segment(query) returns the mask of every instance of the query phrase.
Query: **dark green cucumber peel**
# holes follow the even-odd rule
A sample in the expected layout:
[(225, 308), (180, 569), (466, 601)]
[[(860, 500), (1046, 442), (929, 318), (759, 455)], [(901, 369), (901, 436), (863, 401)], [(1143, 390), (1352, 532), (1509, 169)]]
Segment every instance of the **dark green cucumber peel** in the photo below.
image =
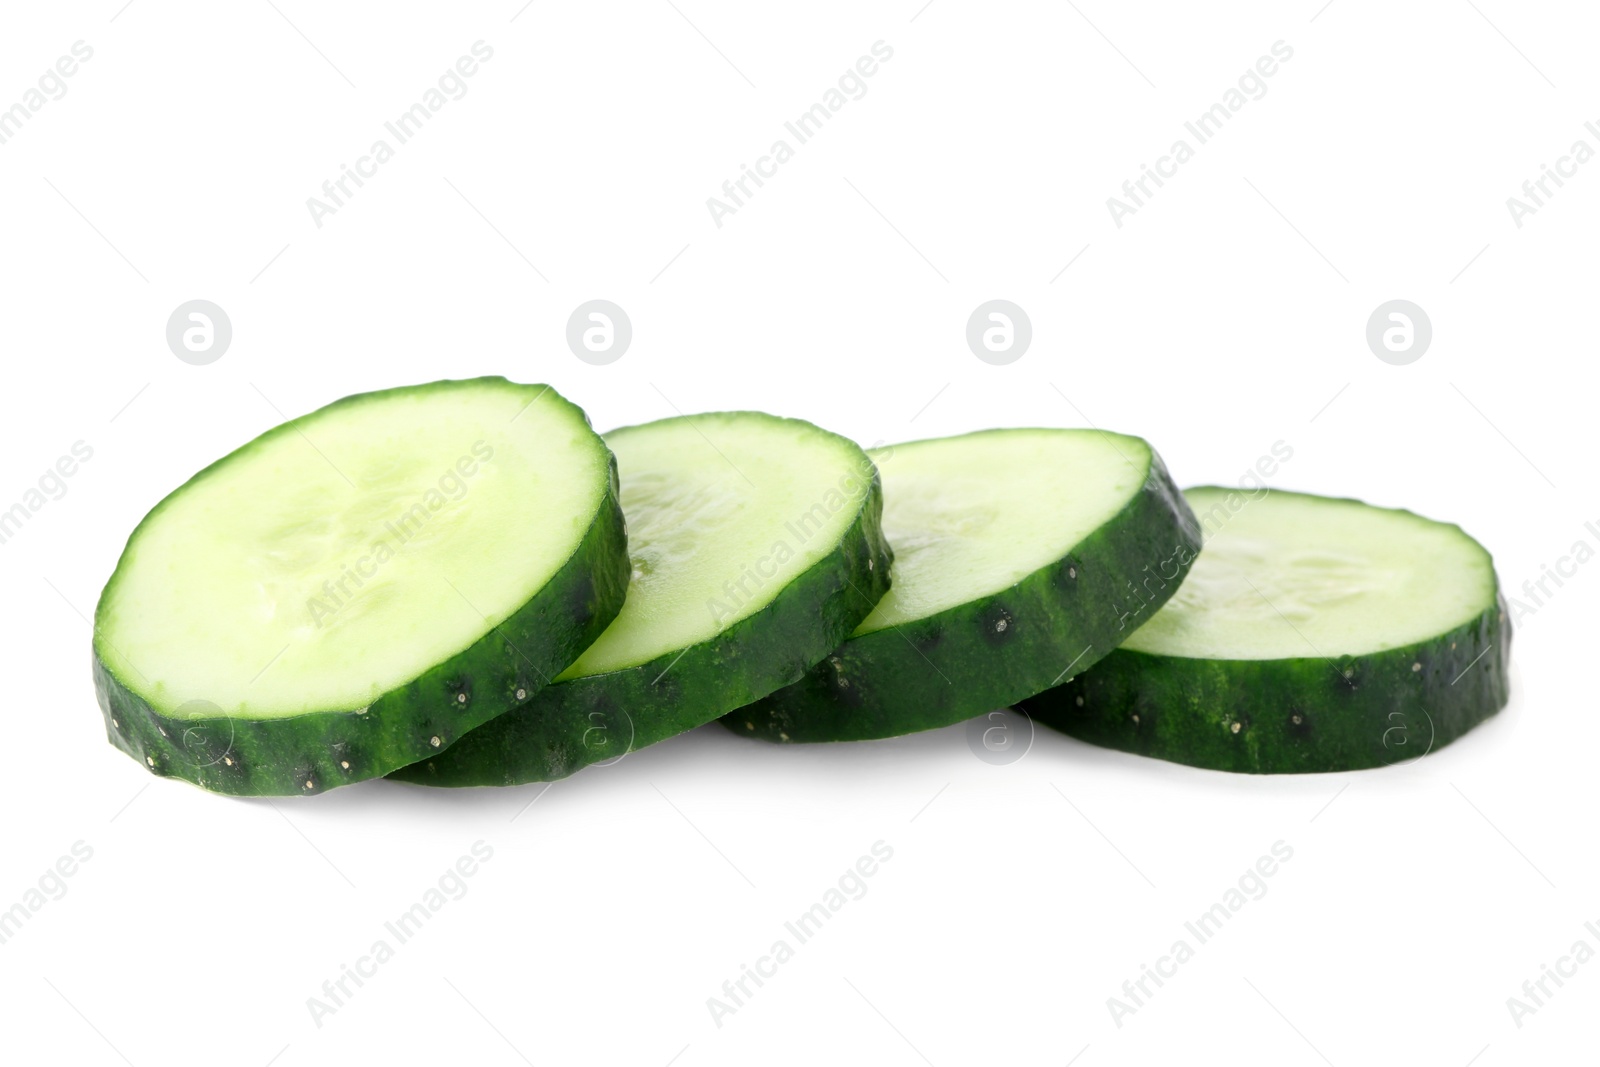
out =
[(1121, 648), (1072, 681), (1021, 703), (1030, 716), (1071, 736), (1096, 745), (1209, 769), (1254, 773), (1306, 773), (1364, 769), (1401, 763), (1440, 749), (1498, 711), (1509, 699), (1508, 671), (1512, 626), (1502, 603), (1437, 639), (1373, 654), (1335, 659), (1215, 660), (1157, 655)]
[[(122, 678), (102, 660), (99, 643), (111, 641), (99, 628), (100, 614), (118, 578), (112, 573), (97, 608), (91, 671), (109, 742), (158, 776), (184, 780), (217, 793), (248, 796), (312, 794), (373, 777), (421, 758), (522, 702), (575, 660), (616, 617), (624, 602), (630, 569), (615, 457), (608, 454), (609, 473), (604, 493), (577, 547), (550, 580), (527, 602), (470, 646), (361, 708), (260, 721), (221, 712), (180, 718), (159, 713), (137, 692), (143, 676)], [(464, 381), (445, 381), (352, 395), (273, 428), (201, 470), (155, 506), (129, 535), (128, 546), (176, 496), (232, 459), (274, 438), (298, 433), (301, 423), (332, 410), (360, 405), (376, 399), (446, 387), (495, 383), (517, 388), (498, 376)], [(535, 401), (545, 397), (582, 412), (545, 386), (527, 386)]]
[(587, 766), (619, 760), (629, 752), (705, 724), (724, 709), (744, 705), (795, 681), (858, 626), (888, 589), (892, 552), (881, 531), (882, 491), (876, 470), (854, 522), (834, 552), (811, 566), (762, 610), (726, 628), (712, 639), (635, 667), (553, 683), (526, 704), (463, 737), (445, 752), (391, 773), (390, 778), (442, 787), (496, 786), (561, 779)]
[(612, 486), (578, 550), (534, 598), (462, 653), (357, 711), (337, 711), (297, 717), (288, 729), (284, 720), (254, 721), (221, 717), (175, 719), (156, 712), (94, 656), (94, 679), (110, 742), (159, 776), (182, 779), (216, 792), (237, 795), (311, 794), (376, 776), (374, 768), (390, 769), (420, 759), (516, 706), (571, 663), (607, 627), (622, 607), (629, 573), (624, 527), (613, 478)]
[(847, 640), (792, 685), (723, 717), (722, 724), (736, 733), (775, 742), (875, 740), (949, 725), (1026, 698), (1056, 683), (1066, 671), (1080, 672), (1107, 654), (1175, 591), (1200, 548), (1199, 525), (1154, 450), (1144, 485), (1113, 518), (1080, 541), (1067, 556), (1032, 573), (1001, 593)]

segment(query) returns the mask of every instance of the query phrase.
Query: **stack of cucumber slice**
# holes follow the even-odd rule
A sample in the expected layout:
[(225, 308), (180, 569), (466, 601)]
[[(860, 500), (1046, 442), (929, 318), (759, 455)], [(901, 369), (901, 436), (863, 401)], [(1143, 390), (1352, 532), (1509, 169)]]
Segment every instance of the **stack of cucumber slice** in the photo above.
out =
[(504, 785), (554, 779), (696, 727), (785, 686), (827, 653), (872, 611), (888, 588), (892, 556), (880, 526), (883, 498), (874, 466), (860, 446), (807, 423), (754, 412), (673, 418), (604, 435), (619, 462), (633, 572), (626, 600), (614, 623), (540, 694), (425, 761), (396, 772), (397, 778), (434, 785)]
[(1091, 430), (993, 430), (868, 452), (810, 423), (748, 411), (679, 417), (596, 435), (583, 412), (547, 387), (484, 378), (359, 394), (277, 427), (206, 468), (158, 504), (133, 532), (96, 608), (93, 673), (109, 740), (154, 773), (233, 795), (301, 795), (382, 776), (434, 786), (504, 785), (557, 779), (710, 722), (774, 743), (864, 740), (938, 728), (1014, 703), (1070, 735), (1101, 745), (1209, 768), (1257, 772), (1325, 771), (1398, 763), (1451, 741), (1506, 703), (1510, 635), (1489, 554), (1457, 528), (1355, 502), (1284, 493), (1178, 492), (1155, 450), (1140, 438)]

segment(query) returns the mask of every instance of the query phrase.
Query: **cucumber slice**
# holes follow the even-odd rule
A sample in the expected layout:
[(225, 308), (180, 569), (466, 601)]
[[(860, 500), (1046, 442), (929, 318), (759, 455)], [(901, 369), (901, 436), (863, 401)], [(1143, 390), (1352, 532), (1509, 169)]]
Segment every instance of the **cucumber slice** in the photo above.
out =
[(884, 526), (897, 557), (891, 590), (852, 635), (798, 682), (721, 720), (737, 733), (780, 742), (842, 741), (880, 738), (949, 725), (1037, 693), (1107, 654), (1178, 587), (1199, 545), (1199, 530), (1156, 453), (1141, 439), (1089, 430), (1018, 429), (988, 431), (897, 446), (880, 462), (885, 485)]
[(1209, 531), (1204, 550), (1178, 596), (1094, 669), (1022, 705), (1034, 717), (1090, 743), (1206, 768), (1257, 773), (1319, 772), (1366, 768), (1411, 760), (1452, 741), (1507, 703), (1510, 629), (1489, 554), (1458, 527), (1355, 501), (1276, 491), (1255, 499), (1223, 488), (1197, 488), (1185, 495)]
[(388, 772), (425, 756), (512, 707), (572, 662), (621, 610), (629, 568), (613, 458), (580, 409), (547, 388), (483, 377), (356, 395), (277, 427), (206, 468), (158, 504), (134, 530), (96, 609), (93, 674), (110, 741), (156, 773), (232, 795), (311, 794)]
[(613, 431), (604, 438), (618, 458), (634, 568), (626, 602), (615, 622), (561, 677), (527, 704), (471, 732), (447, 750), (391, 777), (438, 786), (505, 785), (562, 778), (587, 765), (620, 759), (627, 752), (699, 726), (797, 679), (858, 625), (888, 589), (891, 553), (880, 529), (882, 498), (876, 468), (858, 445), (803, 421), (747, 412), (680, 417)]

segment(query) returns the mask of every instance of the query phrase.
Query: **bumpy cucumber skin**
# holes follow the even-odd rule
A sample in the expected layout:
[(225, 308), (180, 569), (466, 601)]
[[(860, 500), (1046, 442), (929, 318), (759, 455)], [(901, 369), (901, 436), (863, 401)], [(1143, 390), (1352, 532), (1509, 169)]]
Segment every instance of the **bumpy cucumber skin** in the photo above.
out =
[(1500, 710), (1509, 699), (1509, 663), (1512, 626), (1501, 601), (1465, 625), (1427, 641), (1374, 654), (1333, 659), (1315, 657), (1269, 660), (1217, 660), (1158, 655), (1122, 648), (1070, 682), (1022, 703), (1022, 707), (1035, 719), (1091, 744), (1209, 769), (1262, 774), (1334, 772), (1401, 764), (1436, 751)]
[(724, 726), (742, 735), (779, 743), (869, 740), (943, 727), (1016, 702), (1049, 687), (1067, 671), (1080, 672), (1110, 652), (1175, 592), (1199, 550), (1201, 533), (1192, 512), (1152, 448), (1150, 469), (1142, 488), (1117, 515), (1081, 541), (1067, 556), (1030, 574), (1008, 589), (913, 622), (848, 639), (795, 683), (721, 719)]
[(795, 681), (857, 627), (889, 589), (892, 551), (881, 530), (882, 486), (875, 470), (855, 520), (834, 551), (801, 574), (761, 610), (731, 626), (712, 639), (639, 666), (552, 684), (527, 704), (470, 733), (446, 751), (389, 775), (397, 780), (442, 787), (499, 786), (561, 779), (587, 766), (616, 762), (632, 751), (699, 726)]
[[(572, 663), (621, 611), (631, 570), (615, 458), (611, 457), (607, 489), (578, 548), (534, 597), (470, 647), (358, 710), (333, 711), (271, 720), (232, 718), (177, 719), (155, 711), (136, 691), (131, 680), (118, 677), (100, 658), (97, 636), (91, 667), (109, 741), (157, 776), (181, 779), (214, 792), (242, 796), (307, 795), (378, 776), (422, 758), (517, 705)], [(378, 393), (348, 397), (335, 404), (357, 403)]]

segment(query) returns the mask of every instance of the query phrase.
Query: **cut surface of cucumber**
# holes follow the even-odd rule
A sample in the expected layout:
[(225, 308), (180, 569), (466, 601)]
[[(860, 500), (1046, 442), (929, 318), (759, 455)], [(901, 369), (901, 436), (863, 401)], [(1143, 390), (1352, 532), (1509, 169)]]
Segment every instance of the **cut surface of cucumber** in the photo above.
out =
[(1203, 767), (1261, 773), (1335, 771), (1400, 763), (1438, 749), (1496, 711), (1508, 700), (1510, 624), (1504, 612), (1490, 555), (1458, 527), (1356, 501), (1277, 491), (1254, 495), (1207, 486), (1184, 494), (1207, 531), (1205, 547), (1180, 591), (1112, 655), (1075, 679), (1023, 704), (1034, 717), (1092, 743)]
[(1022, 429), (988, 431), (897, 446), (880, 460), (885, 496), (884, 528), (896, 557), (891, 590), (853, 634), (800, 681), (722, 719), (725, 726), (741, 734), (782, 742), (858, 740), (891, 736), (948, 725), (1039, 692), (1107, 654), (1178, 587), (1198, 546), (1198, 529), (1156, 453), (1140, 438), (1086, 430)]
[(483, 725), (445, 750), (391, 777), (438, 786), (506, 785), (559, 778), (587, 765), (618, 760), (629, 751), (698, 726), (795, 680), (861, 622), (888, 587), (891, 556), (880, 530), (881, 492), (873, 463), (856, 444), (805, 422), (748, 411), (678, 417), (610, 432), (604, 438), (617, 457), (633, 567), (625, 605), (613, 624), (555, 682), (516, 710)]
[[(1143, 652), (1199, 658), (1265, 659), (1371, 653), (1423, 641), (1475, 618), (1495, 596), (1495, 577), (1487, 552), (1458, 530), (1405, 512), (1380, 509), (1356, 502), (1274, 491), (1252, 502), (1243, 492), (1201, 488), (1185, 494), (1200, 521), (1219, 530), (1172, 600), (1122, 646)], [(1228, 508), (1230, 495), (1238, 506), (1237, 515)]]
[(581, 411), (551, 390), (488, 377), (355, 395), (269, 431), (202, 471), (156, 506), (134, 531), (96, 609), (95, 675), (110, 739), (155, 772), (232, 794), (301, 794), (382, 775), (452, 741), (535, 691), (577, 656), (620, 610), (628, 567), (612, 457)]

